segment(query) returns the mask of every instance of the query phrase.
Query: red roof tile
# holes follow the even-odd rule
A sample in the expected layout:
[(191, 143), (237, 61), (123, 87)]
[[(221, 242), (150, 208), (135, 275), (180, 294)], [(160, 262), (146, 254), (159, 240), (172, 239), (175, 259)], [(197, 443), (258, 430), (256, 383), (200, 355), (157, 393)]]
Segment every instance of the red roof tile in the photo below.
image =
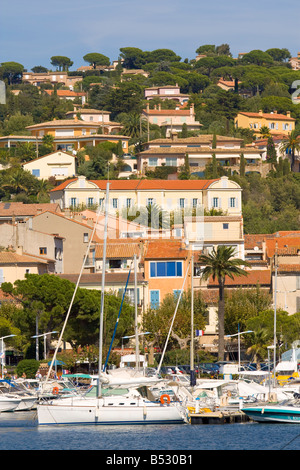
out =
[(188, 252), (182, 244), (182, 242), (177, 240), (155, 240), (149, 241), (146, 246), (144, 258), (147, 259), (186, 259), (188, 255)]
[[(204, 180), (149, 180), (141, 179), (139, 180), (110, 180), (110, 190), (153, 190), (157, 189), (162, 190), (201, 190), (206, 189), (214, 182), (220, 179)], [(65, 181), (50, 191), (59, 191), (64, 189), (72, 182), (76, 181), (78, 179), (75, 178)], [(107, 182), (106, 180), (87, 180), (95, 184), (102, 190), (106, 190)]]
[[(258, 284), (262, 286), (263, 285), (271, 285), (271, 272), (269, 269), (257, 270), (253, 269), (248, 271), (248, 276), (236, 276), (232, 279), (226, 276), (225, 285), (226, 286), (230, 287), (235, 286), (254, 286)], [(210, 287), (218, 286), (218, 279), (213, 280), (210, 278), (208, 285)]]

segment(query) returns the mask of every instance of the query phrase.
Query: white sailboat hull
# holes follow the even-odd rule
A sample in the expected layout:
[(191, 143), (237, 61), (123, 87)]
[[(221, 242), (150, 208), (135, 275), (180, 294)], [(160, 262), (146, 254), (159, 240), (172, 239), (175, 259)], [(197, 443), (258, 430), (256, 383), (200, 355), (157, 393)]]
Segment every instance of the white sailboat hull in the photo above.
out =
[(109, 397), (104, 399), (88, 399), (80, 398), (76, 399), (56, 400), (51, 403), (44, 403), (37, 406), (38, 421), (39, 425), (55, 425), (59, 424), (84, 425), (88, 424), (101, 425), (121, 425), (126, 424), (130, 425), (143, 424), (177, 424), (184, 422), (183, 415), (179, 407), (173, 404), (167, 405), (140, 400), (122, 399), (121, 397), (109, 399)]

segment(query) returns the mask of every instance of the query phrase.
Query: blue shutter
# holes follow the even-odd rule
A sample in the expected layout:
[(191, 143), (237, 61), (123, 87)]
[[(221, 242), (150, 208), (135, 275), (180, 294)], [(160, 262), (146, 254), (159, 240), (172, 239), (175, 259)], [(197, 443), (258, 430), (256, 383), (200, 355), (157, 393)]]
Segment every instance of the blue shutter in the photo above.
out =
[(150, 292), (150, 305), (152, 309), (157, 309), (159, 306), (159, 290), (153, 290), (151, 291)]

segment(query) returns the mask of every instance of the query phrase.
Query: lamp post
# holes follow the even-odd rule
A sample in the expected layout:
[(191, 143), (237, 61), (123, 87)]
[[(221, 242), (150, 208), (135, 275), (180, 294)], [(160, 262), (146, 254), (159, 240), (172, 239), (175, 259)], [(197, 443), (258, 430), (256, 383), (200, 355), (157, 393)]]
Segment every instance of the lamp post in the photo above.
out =
[[(239, 332), (238, 330), (238, 333), (231, 335), (227, 335), (224, 337), (231, 337), (238, 336), (238, 372), (240, 372), (240, 337), (242, 334), (253, 333), (253, 331), (251, 330), (246, 330), (248, 331)], [(239, 330), (239, 325), (238, 328)]]
[(6, 338), (17, 336), (15, 334), (11, 334), (11, 335), (4, 336), (0, 338), (1, 340), (1, 356), (2, 354), (1, 361), (1, 376), (3, 379), (3, 370), (5, 362), (5, 356), (4, 345), (4, 341), (2, 341)]
[(53, 331), (45, 333), (39, 335), (35, 335), (31, 337), (34, 338), (44, 337), (44, 359), (46, 359), (46, 336), (49, 335), (56, 333), (58, 332), (56, 331)]

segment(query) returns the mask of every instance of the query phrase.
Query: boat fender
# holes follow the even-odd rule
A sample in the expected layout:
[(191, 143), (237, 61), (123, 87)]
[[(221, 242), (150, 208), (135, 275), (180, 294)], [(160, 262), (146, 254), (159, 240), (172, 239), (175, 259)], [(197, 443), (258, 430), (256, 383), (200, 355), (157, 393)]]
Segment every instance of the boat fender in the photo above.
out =
[[(171, 400), (169, 395), (167, 394), (163, 394), (162, 396), (161, 394), (160, 401), (163, 405), (164, 404), (167, 402), (169, 405), (171, 401)], [(165, 400), (166, 398), (166, 402)]]
[(59, 388), (58, 387), (54, 387), (52, 391), (52, 392), (54, 395), (58, 395), (59, 391)]

